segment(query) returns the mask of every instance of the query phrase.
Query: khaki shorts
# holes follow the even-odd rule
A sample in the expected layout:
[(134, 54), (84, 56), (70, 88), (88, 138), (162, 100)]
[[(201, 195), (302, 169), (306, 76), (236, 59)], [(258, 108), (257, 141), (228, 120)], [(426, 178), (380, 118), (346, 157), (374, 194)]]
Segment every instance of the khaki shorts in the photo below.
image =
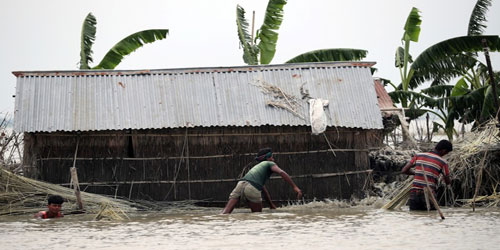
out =
[(243, 201), (247, 201), (246, 200), (253, 203), (262, 203), (261, 191), (257, 189), (247, 181), (239, 181), (238, 183), (231, 193), (229, 197), (229, 199), (236, 199), (240, 198), (242, 202)]

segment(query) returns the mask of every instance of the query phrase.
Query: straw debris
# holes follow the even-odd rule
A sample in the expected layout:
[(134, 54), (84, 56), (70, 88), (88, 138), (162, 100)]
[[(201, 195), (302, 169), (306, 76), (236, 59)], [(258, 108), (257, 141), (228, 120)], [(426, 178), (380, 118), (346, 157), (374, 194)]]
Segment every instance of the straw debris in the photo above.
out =
[[(452, 183), (451, 188), (447, 187), (438, 189), (438, 201), (447, 205), (458, 206), (472, 206), (473, 209), (476, 205), (491, 207), (500, 205), (500, 195), (495, 192), (500, 184), (500, 142), (498, 122), (492, 120), (471, 132), (466, 134), (463, 138), (453, 143), (454, 150), (445, 156), (448, 162)], [(407, 186), (402, 186), (398, 191), (398, 195), (392, 197), (391, 201), (384, 206), (387, 209), (393, 209), (407, 198), (405, 193), (409, 193), (410, 188)], [(413, 178), (409, 177), (410, 183)]]
[(302, 105), (299, 98), (291, 94), (287, 93), (277, 86), (268, 83), (261, 80), (258, 80), (259, 84), (257, 85), (261, 90), (264, 93), (271, 96), (273, 99), (266, 102), (266, 105), (272, 106), (272, 107), (284, 109), (290, 112), (301, 119), (305, 120), (304, 116), (299, 113), (298, 110)]
[[(57, 185), (35, 180), (14, 174), (4, 169), (0, 165), (0, 216), (26, 214), (34, 214), (39, 211), (45, 209), (47, 205), (47, 199), (49, 195), (61, 195), (67, 202), (63, 203), (63, 211), (66, 213), (77, 212), (76, 198), (73, 190), (68, 188)], [(125, 200), (113, 199), (100, 195), (83, 192), (81, 192), (81, 197), (83, 201), (86, 213), (94, 214), (113, 219), (127, 217), (125, 213), (133, 212), (142, 206)], [(113, 214), (121, 214), (119, 217)]]

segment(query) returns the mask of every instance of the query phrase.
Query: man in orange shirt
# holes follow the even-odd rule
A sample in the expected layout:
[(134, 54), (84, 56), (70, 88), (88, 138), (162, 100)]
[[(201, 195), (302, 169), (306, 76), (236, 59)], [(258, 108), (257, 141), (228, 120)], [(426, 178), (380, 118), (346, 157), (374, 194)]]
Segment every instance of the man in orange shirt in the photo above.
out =
[(57, 195), (53, 195), (48, 197), (48, 210), (46, 211), (41, 211), (34, 215), (35, 218), (47, 219), (50, 218), (57, 218), (64, 217), (64, 216), (61, 212), (62, 202), (63, 204), (64, 200), (61, 196)]

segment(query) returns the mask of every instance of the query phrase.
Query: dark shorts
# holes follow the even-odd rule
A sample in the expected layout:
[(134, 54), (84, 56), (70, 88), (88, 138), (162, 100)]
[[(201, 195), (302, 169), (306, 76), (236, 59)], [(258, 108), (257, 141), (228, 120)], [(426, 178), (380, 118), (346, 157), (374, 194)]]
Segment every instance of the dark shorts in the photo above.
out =
[[(411, 191), (410, 194), (409, 204), (410, 210), (417, 211), (427, 211), (427, 207), (425, 199), (425, 195), (423, 191), (416, 191), (418, 192)], [(431, 210), (435, 210), (435, 209), (430, 199), (429, 202)]]

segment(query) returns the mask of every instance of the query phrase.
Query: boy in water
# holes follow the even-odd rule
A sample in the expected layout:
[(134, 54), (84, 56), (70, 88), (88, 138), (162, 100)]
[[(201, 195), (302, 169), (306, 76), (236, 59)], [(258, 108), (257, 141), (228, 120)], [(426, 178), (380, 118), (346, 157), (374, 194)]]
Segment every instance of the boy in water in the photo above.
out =
[(46, 211), (41, 211), (34, 215), (35, 218), (47, 219), (50, 218), (57, 218), (64, 217), (62, 213), (61, 212), (62, 202), (63, 204), (64, 200), (61, 196), (57, 195), (53, 195), (48, 197), (48, 210)]
[(264, 185), (273, 173), (279, 174), (293, 189), (297, 194), (297, 199), (302, 198), (302, 191), (297, 187), (288, 174), (279, 168), (274, 161), (272, 154), (272, 150), (269, 148), (264, 148), (258, 152), (256, 159), (259, 163), (252, 168), (238, 183), (229, 196), (229, 200), (222, 213), (227, 214), (231, 213), (240, 200), (241, 199), (246, 200), (252, 212), (262, 212), (262, 197), (261, 192), (263, 192), (265, 198), (270, 204), (270, 209), (276, 209), (276, 207), (272, 201), (268, 192)]

